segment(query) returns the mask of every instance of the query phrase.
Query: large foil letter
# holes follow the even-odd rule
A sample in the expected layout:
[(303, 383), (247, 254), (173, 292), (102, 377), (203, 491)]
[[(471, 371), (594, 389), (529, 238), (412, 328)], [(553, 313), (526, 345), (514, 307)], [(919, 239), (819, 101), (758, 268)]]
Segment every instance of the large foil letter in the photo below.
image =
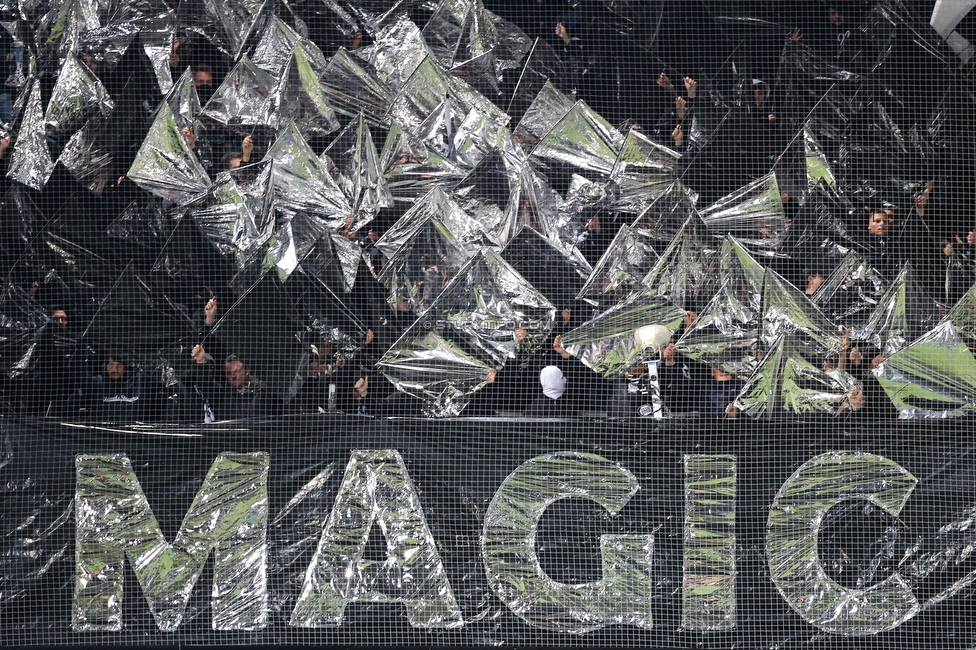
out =
[[(302, 591), (291, 617), (290, 624), (299, 627), (319, 627), (340, 625), (347, 604), (355, 601), (396, 602), (405, 604), (410, 624), (423, 628), (449, 628), (463, 625), (463, 620), (415, 490), (399, 453), (394, 450), (354, 450), (348, 465), (333, 508), (312, 561), (306, 572)], [(386, 540), (387, 560), (378, 564), (363, 557), (373, 523), (377, 521)]]
[(72, 625), (74, 631), (121, 631), (125, 556), (129, 558), (159, 628), (164, 631), (174, 631), (180, 626), (188, 599), (212, 549), (215, 555), (212, 594), (212, 625), (215, 630), (255, 630), (267, 626), (268, 600), (266, 579), (268, 502), (267, 487), (269, 456), (265, 453), (244, 454), (224, 453), (216, 458), (183, 521), (174, 543), (167, 543), (126, 455), (95, 456), (81, 455), (76, 458), (76, 571)]
[(514, 613), (533, 626), (552, 630), (581, 634), (616, 622), (650, 628), (652, 623), (650, 606), (652, 587), (651, 566), (654, 536), (605, 535), (601, 537), (602, 579), (593, 583), (565, 584), (552, 580), (541, 567), (535, 543), (539, 522), (546, 509), (557, 500), (573, 497), (595, 501), (612, 513), (617, 513), (639, 489), (636, 477), (624, 468), (597, 455), (561, 452), (534, 458), (521, 465), (500, 486), (487, 510), (481, 543), (489, 580), (496, 594)]
[(687, 630), (715, 631), (735, 629), (736, 621), (735, 567), (736, 457), (731, 455), (685, 455), (684, 460), (685, 482), (685, 507), (682, 627)]
[(916, 479), (897, 463), (881, 456), (859, 453), (838, 452), (821, 455), (804, 463), (781, 487), (771, 507), (767, 527), (766, 553), (772, 579), (786, 602), (808, 622), (828, 632), (852, 636), (873, 634), (893, 629), (919, 612), (919, 605), (904, 579), (896, 573), (880, 583), (864, 589), (845, 588), (827, 575), (818, 557), (818, 534), (825, 515), (832, 506), (849, 499), (865, 499), (895, 517), (899, 514), (917, 483)]

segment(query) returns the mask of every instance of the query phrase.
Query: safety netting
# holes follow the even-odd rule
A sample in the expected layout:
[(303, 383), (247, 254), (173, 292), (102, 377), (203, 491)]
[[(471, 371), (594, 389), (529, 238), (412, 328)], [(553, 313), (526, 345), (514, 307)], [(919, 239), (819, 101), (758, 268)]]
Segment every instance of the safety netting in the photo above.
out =
[(0, 567), (0, 644), (482, 644), (763, 647), (857, 643), (885, 647), (976, 646), (970, 614), (973, 420), (976, 389), (976, 138), (972, 3), (916, 0), (775, 2), (706, 0), (0, 0), (0, 425), (3, 429)]

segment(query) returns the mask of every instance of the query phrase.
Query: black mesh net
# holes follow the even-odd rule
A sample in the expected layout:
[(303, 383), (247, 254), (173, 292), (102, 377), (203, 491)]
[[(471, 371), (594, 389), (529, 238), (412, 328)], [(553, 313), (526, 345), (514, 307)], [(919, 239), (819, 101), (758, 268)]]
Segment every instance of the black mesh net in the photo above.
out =
[(971, 4), (925, 1), (392, 0), (0, 0), (0, 424), (4, 428), (0, 635), (2, 645), (328, 644), (834, 647), (972, 646), (972, 427), (976, 398), (976, 143)]

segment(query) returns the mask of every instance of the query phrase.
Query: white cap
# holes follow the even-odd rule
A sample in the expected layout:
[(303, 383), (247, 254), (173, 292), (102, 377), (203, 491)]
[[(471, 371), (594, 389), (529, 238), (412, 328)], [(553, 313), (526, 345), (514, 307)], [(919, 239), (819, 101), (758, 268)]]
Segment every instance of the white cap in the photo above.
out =
[(566, 386), (566, 380), (561, 370), (556, 366), (546, 366), (540, 373), (540, 382), (542, 386), (544, 395), (551, 399), (558, 399), (564, 393)]

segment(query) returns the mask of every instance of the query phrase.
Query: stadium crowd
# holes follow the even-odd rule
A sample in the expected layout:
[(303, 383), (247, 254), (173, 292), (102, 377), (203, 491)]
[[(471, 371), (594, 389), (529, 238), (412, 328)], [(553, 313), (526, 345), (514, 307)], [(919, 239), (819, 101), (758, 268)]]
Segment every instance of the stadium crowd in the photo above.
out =
[[(152, 36), (137, 34), (121, 52), (96, 39), (52, 46), (53, 19), (47, 14), (17, 17), (0, 45), (6, 94), (0, 95), (3, 257), (8, 283), (2, 304), (5, 414), (118, 422), (204, 422), (305, 413), (352, 413), (366, 416), (695, 417), (818, 415), (880, 419), (968, 415), (976, 405), (976, 362), (967, 343), (976, 333), (970, 289), (976, 282), (976, 207), (972, 86), (965, 67), (901, 3), (809, 2), (801, 10), (765, 3), (741, 7), (735, 21), (701, 3), (649, 4), (632, 16), (610, 2), (530, 2), (489, 12), (480, 0), (427, 7), (408, 3), (399, 23), (369, 2), (285, 8), (254, 21), (235, 47), (207, 34), (192, 2), (159, 6), (176, 16), (164, 46), (166, 70), (151, 57)], [(392, 85), (383, 61), (410, 24), (434, 52), (451, 33), (445, 15), (455, 6), (492, 21), (478, 36), (494, 48), (491, 61), (455, 54), (455, 65), (438, 64), (453, 80), (415, 121), (401, 124), (393, 101), (372, 120), (367, 85), (347, 61)], [(281, 92), (262, 122), (249, 102), (292, 78), (302, 92)], [(307, 70), (318, 71), (335, 112), (309, 92)], [(293, 56), (274, 79), (271, 50), (288, 39)], [(60, 106), (62, 95), (95, 96), (83, 110)], [(349, 81), (342, 93), (327, 78), (341, 63)], [(495, 109), (511, 121), (486, 137)], [(342, 209), (321, 211), (334, 195)], [(478, 285), (484, 267), (495, 284)]]

